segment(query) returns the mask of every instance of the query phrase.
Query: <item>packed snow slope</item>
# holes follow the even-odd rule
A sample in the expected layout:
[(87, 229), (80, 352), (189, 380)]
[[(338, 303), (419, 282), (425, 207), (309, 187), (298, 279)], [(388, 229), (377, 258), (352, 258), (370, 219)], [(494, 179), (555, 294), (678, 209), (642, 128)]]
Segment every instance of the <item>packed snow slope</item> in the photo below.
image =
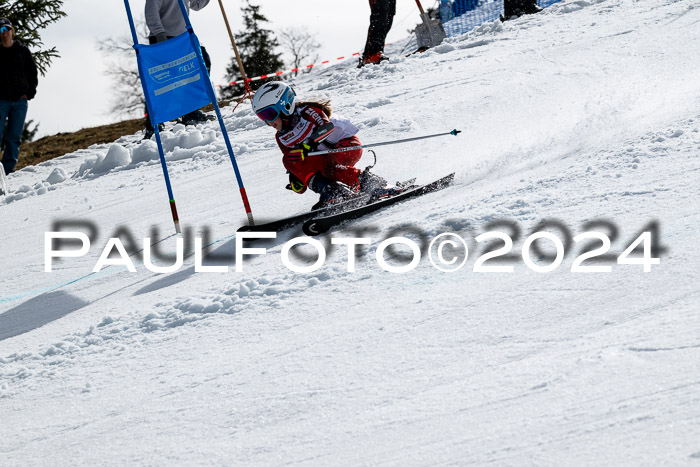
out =
[[(246, 222), (232, 168), (217, 122), (193, 128), (168, 123), (163, 138), (181, 222), (219, 258), (204, 265), (228, 267), (228, 272), (196, 272), (194, 254), (174, 273), (150, 273), (137, 253), (132, 256), (136, 273), (116, 265), (91, 273), (110, 237), (119, 237), (129, 251), (139, 250), (145, 237), (170, 255), (177, 247), (154, 141), (141, 142), (138, 134), (19, 171), (9, 177), (11, 192), (0, 201), (2, 270), (0, 300), (0, 465), (282, 465), (433, 464), (560, 465), (696, 465), (700, 456), (700, 348), (698, 227), (700, 220), (700, 9), (695, 0), (566, 0), (537, 15), (484, 26), (422, 54), (402, 58), (396, 47), (389, 63), (357, 69), (350, 62), (297, 79), (300, 98), (331, 97), (337, 113), (355, 122), (365, 143), (461, 129), (463, 134), (378, 149), (375, 171), (393, 181), (417, 177), (420, 183), (456, 171), (454, 186), (366, 217), (317, 239), (328, 247), (331, 238), (365, 235), (372, 243), (358, 248), (356, 271), (349, 273), (347, 247), (335, 247), (319, 270), (295, 273), (282, 263), (283, 248), (298, 230), (256, 245), (268, 254), (251, 256), (235, 271), (235, 230)], [(271, 130), (244, 108), (222, 110), (256, 218), (261, 221), (304, 211), (316, 201), (312, 194), (296, 195), (284, 189), (286, 178)], [(452, 231), (470, 246), (466, 266), (451, 274), (432, 266), (426, 249), (414, 270), (401, 274), (385, 271), (374, 256), (381, 241), (393, 235), (423, 242)], [(571, 272), (577, 256), (602, 245), (600, 240), (573, 241), (560, 266), (548, 273), (537, 272), (520, 257), (527, 235), (541, 229), (563, 239), (596, 230), (612, 238), (608, 262), (586, 260), (584, 266), (610, 266), (610, 272)], [(87, 255), (53, 261), (51, 273), (45, 272), (44, 234), (60, 228), (94, 233)], [(487, 261), (484, 266), (513, 265), (513, 272), (474, 272), (485, 247), (473, 238), (494, 229), (513, 236), (512, 262)], [(615, 260), (645, 230), (651, 231), (660, 265), (617, 264)], [(536, 269), (552, 264), (553, 242), (545, 238), (529, 249)], [(291, 258), (298, 267), (315, 263), (315, 250), (306, 244)], [(396, 247), (390, 265), (409, 265), (409, 248)], [(459, 251), (448, 246), (442, 250), (448, 260)], [(373, 163), (367, 154), (359, 165)]]

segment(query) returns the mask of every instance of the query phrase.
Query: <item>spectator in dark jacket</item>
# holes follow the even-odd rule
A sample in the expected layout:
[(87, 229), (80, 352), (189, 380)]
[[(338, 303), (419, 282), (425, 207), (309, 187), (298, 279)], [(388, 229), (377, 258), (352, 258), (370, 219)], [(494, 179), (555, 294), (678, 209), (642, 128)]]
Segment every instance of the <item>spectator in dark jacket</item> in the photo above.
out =
[[(28, 101), (34, 98), (38, 82), (38, 72), (32, 56), (28, 48), (14, 38), (14, 31), (12, 23), (6, 18), (0, 18), (0, 140), (4, 141), (5, 148), (2, 159), (3, 168), (8, 175), (13, 171), (18, 161), (19, 149), (28, 107)], [(6, 123), (8, 128), (5, 133)]]

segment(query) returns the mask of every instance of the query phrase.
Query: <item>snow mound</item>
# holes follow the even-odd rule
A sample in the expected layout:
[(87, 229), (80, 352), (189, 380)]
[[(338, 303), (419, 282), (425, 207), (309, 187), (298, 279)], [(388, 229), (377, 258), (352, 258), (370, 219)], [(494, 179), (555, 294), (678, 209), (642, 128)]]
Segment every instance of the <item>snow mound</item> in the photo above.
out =
[(5, 203), (7, 204), (30, 197), (44, 194), (51, 190), (55, 188), (48, 182), (38, 182), (32, 186), (28, 185), (21, 185), (13, 192), (9, 194), (5, 197)]
[(137, 146), (132, 150), (132, 165), (136, 165), (141, 163), (153, 161), (158, 160), (159, 156), (156, 142), (151, 140), (143, 141)]
[(108, 153), (100, 157), (99, 156), (91, 170), (91, 174), (96, 175), (106, 174), (114, 169), (128, 165), (131, 161), (131, 151), (123, 146), (118, 144), (112, 144), (109, 148)]
[(60, 183), (64, 181), (68, 178), (66, 173), (64, 169), (60, 167), (54, 169), (46, 180), (49, 184), (54, 185)]

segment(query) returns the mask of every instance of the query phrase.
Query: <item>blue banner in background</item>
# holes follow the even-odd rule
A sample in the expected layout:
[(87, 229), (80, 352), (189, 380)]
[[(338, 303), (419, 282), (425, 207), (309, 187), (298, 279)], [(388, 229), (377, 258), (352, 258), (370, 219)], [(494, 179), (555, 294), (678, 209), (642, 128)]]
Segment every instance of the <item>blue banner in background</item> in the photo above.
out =
[[(504, 0), (440, 0), (439, 7), (439, 13), (443, 26), (448, 37), (454, 37), (468, 32), (486, 23), (491, 23), (499, 19), (504, 12)], [(561, 0), (537, 0), (538, 6), (542, 8), (548, 7)]]
[[(154, 125), (175, 119), (211, 103), (207, 90), (209, 76), (207, 71), (201, 68), (198, 56), (201, 52), (197, 38), (193, 35), (191, 41), (189, 33), (185, 33), (166, 41), (150, 45), (139, 44), (134, 46), (138, 51), (137, 55), (139, 62), (146, 98), (150, 103), (150, 117)], [(195, 49), (192, 42), (196, 45)]]

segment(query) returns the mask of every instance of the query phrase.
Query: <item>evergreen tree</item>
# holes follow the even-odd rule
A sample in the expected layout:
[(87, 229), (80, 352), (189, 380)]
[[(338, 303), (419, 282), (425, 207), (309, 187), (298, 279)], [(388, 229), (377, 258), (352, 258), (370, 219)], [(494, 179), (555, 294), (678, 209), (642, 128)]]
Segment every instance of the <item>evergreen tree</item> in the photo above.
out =
[(27, 46), (31, 51), (40, 74), (45, 75), (53, 59), (59, 57), (58, 50), (54, 47), (46, 49), (41, 39), (40, 32), (50, 24), (67, 15), (62, 10), (63, 0), (1, 0), (0, 5), (0, 17), (7, 17), (13, 25), (15, 32), (15, 38)]
[[(284, 64), (280, 54), (274, 51), (280, 45), (271, 31), (264, 28), (263, 24), (268, 22), (267, 18), (259, 12), (262, 7), (251, 4), (251, 0), (246, 0), (246, 4), (242, 8), (244, 23), (244, 30), (237, 34), (236, 42), (247, 77), (254, 77), (281, 70)], [(242, 80), (235, 54), (226, 70), (226, 79), (230, 82)], [(223, 98), (230, 98), (244, 93), (246, 88), (242, 85), (223, 87), (221, 92)], [(270, 79), (251, 82), (251, 88), (256, 89)]]

